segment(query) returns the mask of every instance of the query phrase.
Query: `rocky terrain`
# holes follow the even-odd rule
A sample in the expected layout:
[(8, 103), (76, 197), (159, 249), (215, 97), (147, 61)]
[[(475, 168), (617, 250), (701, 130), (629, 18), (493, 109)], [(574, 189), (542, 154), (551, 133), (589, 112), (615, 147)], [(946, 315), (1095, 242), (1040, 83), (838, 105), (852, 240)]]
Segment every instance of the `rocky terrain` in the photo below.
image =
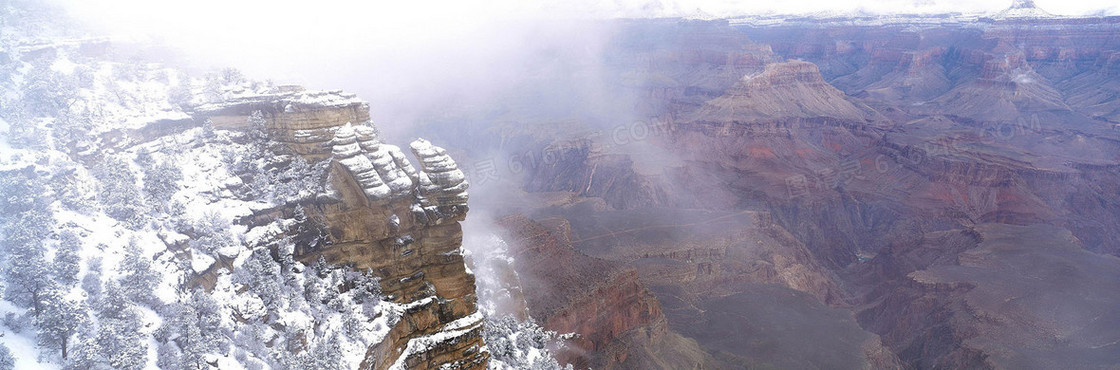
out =
[[(365, 368), (386, 369), (392, 366), (437, 368), (448, 364), (463, 368), (487, 368), (487, 356), (482, 343), (482, 317), (477, 313), (474, 278), (466, 269), (461, 250), (462, 230), (459, 224), (467, 215), (467, 182), (453, 159), (442, 149), (420, 138), (409, 145), (420, 166), (416, 168), (399, 147), (381, 142), (369, 119), (368, 105), (340, 92), (304, 92), (297, 88), (294, 92), (245, 98), (196, 108), (195, 120), (210, 120), (216, 128), (249, 129), (244, 124), (254, 112), (264, 113), (264, 129), (286, 147), (310, 161), (330, 160), (326, 178), (327, 194), (299, 205), (310, 223), (321, 226), (294, 233), (293, 237), (316, 245), (296, 243), (294, 257), (309, 264), (323, 257), (327, 262), (375, 272), (388, 299), (409, 307), (382, 343), (370, 348), (361, 366)], [(266, 223), (295, 211), (288, 206), (252, 216), (255, 223)]]
[[(1114, 363), (1117, 315), (1103, 310), (1117, 284), (1119, 204), (1120, 121), (1111, 115), (1120, 102), (1114, 94), (1117, 18), (1039, 18), (1029, 1), (999, 16), (900, 17), (884, 19), (748, 18), (725, 21), (636, 21), (620, 26), (603, 52), (615, 93), (630, 112), (630, 121), (599, 122), (561, 114), (528, 116), (516, 100), (482, 113), (495, 120), (510, 167), (501, 175), (523, 180), (519, 189), (487, 207), (522, 214), (500, 223), (525, 250), (540, 254), (568, 244), (574, 251), (552, 260), (588, 260), (582, 263), (533, 263), (535, 256), (522, 254), (516, 266), (526, 287), (580, 275), (575, 291), (556, 287), (527, 292), (528, 310), (548, 328), (592, 338), (617, 338), (618, 326), (639, 317), (641, 326), (665, 316), (669, 333), (695, 342), (704, 355), (678, 354), (706, 367), (851, 368), (1107, 368)], [(603, 283), (622, 289), (630, 284), (607, 272), (631, 270), (658, 305), (647, 305), (648, 296), (612, 290), (601, 297), (632, 296), (630, 304), (581, 301)], [(617, 348), (582, 343), (592, 353), (565, 362), (618, 367)], [(548, 318), (572, 304), (581, 312), (613, 324), (579, 328)], [(629, 352), (663, 353), (654, 342), (628, 341)], [(450, 146), (468, 148), (448, 137)]]
[(69, 35), (50, 19), (1, 3), (0, 126), (6, 135), (0, 149), (4, 300), (0, 302), (0, 357), (24, 368), (282, 368), (629, 369), (798, 368), (887, 369), (964, 368), (1111, 369), (1120, 361), (1120, 111), (1120, 17), (1055, 17), (1025, 0), (1000, 13), (847, 17), (753, 16), (725, 20), (637, 19), (600, 22), (571, 50), (559, 47), (514, 69), (518, 82), (485, 100), (450, 101), (415, 112), (415, 124), (395, 128), (391, 139), (379, 132), (369, 104), (354, 94), (250, 80), (235, 70), (212, 71), (200, 78), (108, 40)]
[(517, 368), (524, 362), (536, 368), (558, 367), (545, 345), (555, 335), (540, 329), (526, 315), (511, 321), (479, 309), (476, 280), (464, 257), (462, 222), (467, 219), (470, 183), (456, 161), (442, 148), (422, 138), (413, 139), (406, 150), (383, 141), (371, 120), (369, 104), (349, 92), (312, 90), (248, 79), (233, 69), (207, 72), (204, 78), (193, 77), (183, 67), (150, 61), (144, 46), (85, 37), (66, 38), (65, 19), (47, 7), (21, 2), (0, 4), (0, 126), (4, 130), (0, 182), (5, 196), (0, 226), (4, 286), (0, 368), (268, 368), (383, 369), (450, 368), (464, 369)]

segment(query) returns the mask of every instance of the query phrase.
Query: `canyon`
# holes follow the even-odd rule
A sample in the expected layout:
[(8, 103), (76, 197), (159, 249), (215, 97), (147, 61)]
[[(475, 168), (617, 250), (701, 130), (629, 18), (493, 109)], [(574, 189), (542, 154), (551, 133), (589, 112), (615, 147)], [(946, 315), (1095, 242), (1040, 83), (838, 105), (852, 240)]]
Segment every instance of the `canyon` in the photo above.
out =
[[(366, 369), (738, 369), (1115, 368), (1120, 361), (1120, 112), (1120, 16), (1060, 17), (1045, 12), (1030, 1), (1016, 1), (1010, 9), (994, 14), (747, 16), (724, 19), (620, 19), (594, 22), (574, 35), (530, 40), (532, 47), (499, 63), (510, 74), (492, 86), (447, 86), (434, 104), (399, 103), (408, 116), (384, 118), (356, 93), (252, 81), (229, 69), (197, 80), (158, 63), (122, 62), (108, 40), (83, 40), (0, 48), (0, 92), (25, 100), (70, 82), (78, 92), (52, 114), (4, 110), (5, 132), (51, 132), (42, 142), (12, 140), (1, 173), (6, 191), (40, 179), (53, 180), (39, 205), (49, 222), (40, 258), (60, 256), (63, 230), (89, 247), (75, 269), (93, 277), (107, 256), (111, 280), (130, 272), (118, 260), (136, 260), (158, 275), (150, 287), (162, 296), (122, 300), (143, 310), (137, 343), (151, 343), (160, 363), (271, 368), (350, 367)], [(3, 331), (17, 334), (30, 309), (5, 297)], [(102, 280), (78, 287), (74, 277), (66, 289), (96, 305)], [(218, 338), (213, 348), (195, 348), (204, 334)], [(117, 217), (121, 204), (146, 211)], [(176, 332), (180, 320), (206, 330)], [(88, 337), (75, 352), (91, 352)]]
[[(1008, 368), (1097, 367), (1116, 362), (1116, 295), (1109, 293), (1120, 281), (1120, 202), (1120, 118), (1115, 86), (1120, 20), (1113, 18), (1065, 19), (991, 19), (932, 25), (905, 18), (881, 24), (797, 18), (780, 22), (655, 20), (621, 22), (602, 51), (608, 88), (630, 121), (570, 116), (562, 108), (542, 115), (530, 101), (514, 95), (496, 107), (459, 111), (414, 129), (449, 147), (465, 163), (475, 163), (500, 146), (500, 176), (517, 180), (510, 187), (482, 186), (486, 214), (508, 244), (515, 293), (504, 309), (568, 336), (553, 349), (559, 361), (580, 368)], [(386, 296), (401, 303), (416, 302), (385, 342), (369, 350), (366, 365), (383, 369), (403, 356), (408, 367), (486, 367), (474, 281), (459, 250), (467, 208), (464, 176), (481, 176), (474, 166), (460, 170), (443, 149), (418, 140), (412, 144), (418, 171), (399, 148), (380, 142), (362, 103), (334, 104), (322, 95), (301, 106), (297, 90), (197, 110), (195, 119), (236, 128), (254, 111), (263, 111), (274, 138), (305, 159), (332, 161), (325, 180), (337, 194), (301, 206), (318, 228), (298, 240), (326, 235), (328, 245), (297, 245), (301, 261), (319, 259), (378, 272)], [(454, 331), (455, 337), (418, 353), (399, 354), (414, 341)]]
[(514, 95), (492, 107), (461, 111), (416, 130), (448, 132), (441, 140), (476, 162), (498, 147), (501, 176), (517, 180), (485, 205), (502, 218), (526, 295), (528, 311), (548, 329), (577, 334), (578, 355), (560, 356), (564, 362), (596, 368), (660, 367), (665, 368), (1106, 368), (1118, 360), (1115, 299), (1120, 223), (1120, 122), (1115, 88), (1120, 18), (1018, 18), (1029, 6), (998, 17), (916, 16), (851, 18), (751, 17), (723, 21), (643, 20), (620, 22), (601, 54), (606, 89), (624, 114), (586, 118), (583, 111), (542, 114)]

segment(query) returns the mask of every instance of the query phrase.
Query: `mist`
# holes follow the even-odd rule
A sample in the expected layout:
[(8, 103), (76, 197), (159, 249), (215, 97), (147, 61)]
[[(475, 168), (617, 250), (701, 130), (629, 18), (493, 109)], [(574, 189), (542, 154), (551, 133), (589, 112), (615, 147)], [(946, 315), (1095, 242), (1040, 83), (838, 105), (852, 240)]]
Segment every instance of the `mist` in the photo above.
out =
[[(573, 1), (464, 1), (460, 2), (368, 3), (334, 0), (312, 3), (292, 1), (215, 1), (152, 2), (135, 0), (54, 0), (95, 33), (165, 45), (181, 51), (187, 63), (200, 68), (236, 67), (252, 78), (306, 86), (313, 89), (341, 89), (354, 92), (371, 103), (373, 119), (391, 138), (405, 139), (413, 126), (435, 112), (491, 104), (530, 81), (574, 63), (586, 65), (598, 62), (598, 47), (610, 37), (611, 27), (603, 21), (620, 18), (688, 17), (693, 18), (733, 17), (754, 14), (802, 14), (827, 12), (873, 14), (963, 12), (993, 12), (1008, 7), (1009, 1), (911, 0), (836, 2), (810, 0), (776, 3), (745, 1)], [(1120, 14), (1117, 4), (1106, 0), (1070, 1), (1038, 0), (1037, 5), (1056, 14)], [(559, 98), (582, 97), (582, 103), (604, 102), (594, 75), (562, 82), (582, 85), (559, 96), (546, 96), (551, 102)]]
[[(448, 149), (472, 178), (472, 218), (491, 218), (485, 215), (519, 210), (518, 195), (524, 192), (519, 180), (525, 167), (540, 164), (552, 149), (528, 147), (534, 152), (518, 152), (527, 146), (507, 146), (512, 137), (554, 134), (534, 131), (526, 122), (559, 127), (559, 135), (599, 130), (601, 143), (635, 159), (637, 171), (652, 172), (681, 161), (633, 132), (635, 126), (649, 131), (652, 118), (634, 113), (635, 100), (606, 66), (603, 51), (617, 33), (617, 19), (673, 17), (708, 18), (766, 14), (802, 14), (828, 12), (868, 14), (963, 12), (992, 12), (1007, 8), (1009, 1), (913, 0), (834, 2), (815, 0), (763, 3), (751, 1), (560, 1), (522, 2), (513, 0), (403, 3), (328, 1), (323, 2), (265, 1), (220, 2), (216, 0), (161, 2), (130, 0), (56, 0), (94, 34), (108, 34), (119, 39), (161, 44), (180, 51), (186, 64), (200, 69), (235, 67), (251, 78), (305, 86), (311, 89), (340, 89), (355, 93), (370, 103), (373, 120), (388, 141), (402, 143), (423, 136)], [(1108, 0), (1074, 1), (1039, 0), (1037, 5), (1056, 14), (1118, 14), (1118, 6)], [(488, 219), (470, 225), (483, 235), (497, 235)], [(466, 243), (469, 249), (499, 242), (486, 237)], [(494, 167), (494, 174), (481, 178), (478, 169), (483, 165)]]

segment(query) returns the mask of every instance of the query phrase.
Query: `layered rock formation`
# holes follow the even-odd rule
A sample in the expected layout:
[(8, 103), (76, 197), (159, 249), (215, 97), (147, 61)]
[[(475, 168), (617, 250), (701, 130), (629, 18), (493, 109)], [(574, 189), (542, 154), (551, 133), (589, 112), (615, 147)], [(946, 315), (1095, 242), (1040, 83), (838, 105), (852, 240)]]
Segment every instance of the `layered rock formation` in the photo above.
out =
[(884, 334), (884, 339), (900, 350), (900, 356), (919, 367), (966, 366), (982, 368), (1012, 368), (1095, 367), (1120, 361), (1114, 329), (1120, 317), (1114, 310), (1118, 297), (1113, 288), (1120, 275), (1120, 258), (1104, 258), (1084, 250), (1068, 230), (1046, 225), (1015, 226), (1003, 224), (981, 224), (972, 229), (927, 235), (921, 248), (943, 248), (942, 260), (930, 260), (930, 253), (894, 252), (883, 255), (892, 262), (875, 264), (913, 272), (901, 276), (889, 272), (885, 275), (898, 278), (899, 287), (876, 294), (878, 302), (860, 315), (861, 321)]
[(537, 222), (520, 214), (501, 219), (499, 224), (506, 230), (516, 268), (521, 274), (526, 301), (531, 315), (551, 331), (576, 334), (558, 353), (558, 359), (581, 368), (712, 368), (712, 359), (692, 341), (668, 330), (666, 319), (656, 298), (639, 282), (636, 272), (613, 262), (589, 257), (574, 250), (571, 245), (569, 225), (562, 219), (550, 219)]
[[(370, 350), (365, 364), (374, 368), (385, 368), (394, 363), (410, 368), (421, 367), (432, 368), (449, 365), (465, 368), (485, 368), (487, 358), (481, 338), (482, 318), (477, 312), (474, 279), (466, 270), (461, 251), (462, 231), (459, 223), (466, 215), (467, 184), (454, 162), (439, 148), (420, 140), (413, 143), (414, 152), (423, 165), (421, 171), (416, 171), (398, 147), (379, 143), (372, 126), (345, 126), (338, 129), (333, 140), (331, 182), (333, 188), (339, 191), (334, 203), (316, 204), (315, 208), (328, 225), (333, 245), (308, 251), (301, 258), (310, 261), (322, 254), (331, 263), (348, 264), (360, 269), (372, 269), (382, 276), (382, 290), (388, 297), (410, 307), (387, 341)], [(456, 184), (446, 181), (447, 173), (460, 174)], [(424, 180), (435, 177), (441, 181)]]
[(876, 114), (866, 107), (862, 109), (845, 98), (844, 94), (824, 81), (816, 65), (800, 60), (780, 63), (768, 64), (762, 72), (744, 76), (722, 96), (706, 102), (697, 114), (705, 119), (719, 121), (748, 122), (762, 120), (797, 118), (828, 117), (850, 120), (864, 120)]
[[(1119, 338), (1115, 330), (1092, 331), (1085, 317), (1111, 321), (1094, 296), (1110, 301), (1116, 284), (1081, 281), (1084, 276), (1113, 276), (1118, 243), (1120, 132), (1116, 127), (1116, 37), (1120, 29), (1115, 18), (959, 21), (955, 18), (900, 21), (875, 19), (833, 21), (808, 19), (740, 26), (744, 35), (654, 21), (635, 26), (606, 52), (613, 78), (630, 83), (635, 75), (649, 77), (646, 82), (625, 85), (643, 99), (634, 115), (657, 118), (668, 129), (648, 135), (634, 135), (633, 126), (589, 126), (586, 133), (557, 138), (529, 133), (502, 140), (508, 152), (565, 153), (531, 167), (521, 188), (542, 199), (522, 208), (541, 226), (510, 226), (529, 231), (519, 272), (524, 282), (537, 273), (550, 279), (585, 273), (584, 265), (633, 269), (668, 321), (668, 331), (693, 340), (717, 363), (786, 367), (1050, 367), (1107, 367), (1114, 362), (1108, 349)], [(631, 317), (657, 317), (636, 303), (588, 302), (581, 297), (598, 287), (572, 282), (583, 290), (527, 291), (530, 308), (587, 306), (552, 324), (619, 344), (615, 323)], [(553, 250), (566, 238), (574, 251), (594, 260), (582, 263), (532, 263), (532, 253)], [(498, 119), (529, 132), (556, 127), (530, 118), (515, 106)], [(613, 347), (583, 343), (592, 359), (619, 353)], [(725, 59), (738, 46), (758, 53), (749, 61)], [(1070, 295), (1048, 292), (1066, 283), (1093, 287)], [(645, 303), (644, 295), (614, 291), (601, 294)], [(1027, 228), (1038, 228), (1063, 238), (1032, 237)], [(804, 348), (839, 356), (795, 356)], [(626, 347), (641, 352), (653, 345), (631, 340)], [(1048, 300), (1062, 301), (1060, 312), (1045, 310)], [(748, 46), (747, 35), (774, 48)], [(598, 323), (592, 327), (563, 326), (579, 320)], [(628, 283), (592, 274), (621, 288)], [(556, 316), (555, 311), (541, 310), (538, 320)], [(1071, 274), (1058, 278), (1047, 265)], [(700, 48), (709, 58), (689, 59)], [(778, 62), (785, 57), (809, 62)]]
[(267, 94), (239, 96), (226, 101), (198, 106), (193, 108), (192, 116), (210, 120), (215, 128), (228, 129), (248, 129), (248, 122), (246, 118), (259, 111), (268, 123), (268, 128), (273, 139), (285, 144), (292, 150), (311, 159), (323, 159), (331, 154), (330, 142), (336, 129), (348, 123), (361, 123), (370, 121), (368, 104), (356, 98), (356, 95), (339, 91), (305, 91), (302, 87), (294, 86), (279, 87), (276, 92)]
[(1048, 80), (1035, 72), (1026, 61), (1025, 57), (1021, 51), (1015, 50), (1006, 45), (1002, 45), (989, 54), (982, 54), (977, 58), (982, 59), (978, 75), (970, 82), (958, 85), (933, 101), (933, 105), (926, 108), (930, 113), (951, 114), (983, 121), (998, 121), (1053, 110), (1066, 110), (1070, 109), (1062, 101), (1061, 94), (1054, 88), (1050, 86)]
[[(369, 349), (361, 367), (370, 369), (452, 367), (466, 369), (486, 369), (489, 355), (482, 340), (483, 319), (476, 306), (474, 276), (466, 269), (461, 248), (463, 235), (460, 223), (466, 216), (469, 184), (453, 159), (442, 149), (422, 139), (413, 142), (411, 148), (421, 165), (418, 171), (399, 147), (381, 142), (374, 127), (368, 121), (368, 106), (351, 95), (334, 92), (307, 92), (297, 91), (237, 100), (226, 104), (199, 107), (195, 113), (211, 120), (215, 126), (230, 129), (245, 128), (244, 124), (253, 112), (261, 112), (268, 131), (293, 151), (311, 161), (328, 160), (327, 193), (301, 205), (311, 223), (323, 230), (304, 230), (313, 234), (322, 232), (326, 238), (314, 244), (296, 243), (296, 258), (308, 263), (324, 257), (327, 262), (375, 272), (387, 299), (404, 307), (403, 313), (384, 341)], [(295, 235), (296, 240), (313, 240), (315, 236)]]

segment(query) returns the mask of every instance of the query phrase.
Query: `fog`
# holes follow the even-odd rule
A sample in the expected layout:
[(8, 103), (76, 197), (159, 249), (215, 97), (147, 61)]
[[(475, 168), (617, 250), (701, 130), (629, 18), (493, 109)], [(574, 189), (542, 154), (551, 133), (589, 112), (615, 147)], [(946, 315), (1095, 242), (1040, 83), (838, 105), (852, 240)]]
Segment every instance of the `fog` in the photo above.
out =
[[(721, 17), (751, 14), (839, 12), (885, 14), (891, 13), (992, 12), (1006, 8), (1011, 1), (921, 0), (863, 0), (844, 2), (813, 0), (778, 2), (700, 0), (532, 1), (503, 0), (481, 1), (359, 2), (336, 0), (317, 1), (235, 1), (53, 0), (68, 9), (70, 14), (97, 33), (163, 43), (181, 51), (193, 64), (204, 67), (237, 67), (253, 78), (301, 84), (314, 88), (354, 91), (371, 103), (376, 123), (392, 136), (435, 108), (484, 104), (558, 60), (594, 63), (597, 49), (610, 30), (592, 25), (587, 21), (626, 17)], [(1108, 0), (1059, 1), (1039, 0), (1037, 6), (1057, 14), (1120, 14), (1120, 5)]]
[[(228, 1), (208, 0), (169, 2), (137, 0), (59, 0), (75, 18), (86, 23), (94, 32), (165, 44), (180, 50), (192, 65), (207, 68), (236, 67), (253, 79), (270, 79), (280, 84), (297, 83), (313, 89), (344, 89), (370, 102), (373, 120), (391, 143), (402, 145), (419, 135), (447, 148), (470, 176), (480, 162), (491, 161), (498, 169), (493, 179), (472, 178), (471, 220), (465, 224), (468, 254), (479, 257), (474, 263), (488, 311), (509, 314), (518, 310), (509, 306), (510, 281), (501, 281), (507, 249), (489, 218), (517, 208), (518, 174), (510, 170), (512, 159), (528, 164), (505, 146), (506, 133), (492, 130), (488, 117), (515, 118), (578, 122), (577, 128), (598, 129), (610, 134), (651, 118), (634, 115), (632, 97), (621, 93), (603, 65), (603, 51), (616, 31), (606, 19), (641, 17), (715, 17), (760, 14), (812, 13), (825, 11), (869, 14), (961, 12), (993, 12), (1006, 8), (1011, 1), (925, 0), (862, 0), (843, 2), (816, 0), (765, 2), (746, 0), (723, 1), (643, 0), (526, 2), (514, 0), (437, 2), (257, 1)], [(637, 171), (655, 171), (678, 160), (643, 140), (625, 137), (616, 150), (637, 159)], [(1120, 6), (1113, 0), (1066, 1), (1038, 0), (1036, 5), (1054, 14), (1120, 14)]]

